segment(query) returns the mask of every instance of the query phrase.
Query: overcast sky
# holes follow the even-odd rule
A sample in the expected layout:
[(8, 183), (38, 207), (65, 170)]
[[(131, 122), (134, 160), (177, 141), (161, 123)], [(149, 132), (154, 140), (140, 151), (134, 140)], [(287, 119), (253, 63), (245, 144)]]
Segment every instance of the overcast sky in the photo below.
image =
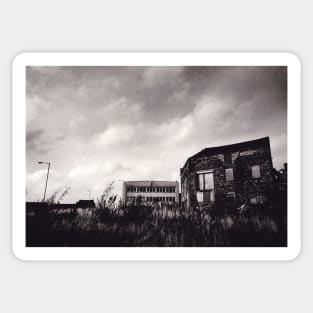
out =
[(45, 182), (46, 166), (37, 164), (38, 160), (52, 162), (47, 192), (48, 196), (59, 187), (70, 186), (71, 190), (63, 202), (72, 202), (81, 199), (88, 199), (88, 190), (91, 190), (91, 197), (96, 198), (109, 181), (115, 181), (115, 192), (120, 193), (123, 180), (180, 180), (179, 171), (188, 157), (207, 147), (234, 143), (269, 136), (271, 144), (274, 167), (280, 169), (287, 160), (287, 75), (286, 68), (280, 67), (27, 67), (27, 201), (42, 200)]

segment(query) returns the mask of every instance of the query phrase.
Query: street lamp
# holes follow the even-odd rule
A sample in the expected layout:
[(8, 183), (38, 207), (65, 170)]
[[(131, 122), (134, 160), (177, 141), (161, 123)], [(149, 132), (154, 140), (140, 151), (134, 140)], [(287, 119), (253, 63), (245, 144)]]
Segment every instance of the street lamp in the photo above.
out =
[(38, 162), (38, 164), (47, 164), (48, 166), (47, 175), (46, 180), (44, 193), (43, 202), (45, 201), (47, 186), (49, 174), (50, 166), (51, 163), (49, 162), (40, 162), (42, 161)]
[(88, 211), (90, 211), (90, 206), (91, 202), (90, 204), (91, 198), (91, 190), (88, 190), (89, 195), (88, 204)]

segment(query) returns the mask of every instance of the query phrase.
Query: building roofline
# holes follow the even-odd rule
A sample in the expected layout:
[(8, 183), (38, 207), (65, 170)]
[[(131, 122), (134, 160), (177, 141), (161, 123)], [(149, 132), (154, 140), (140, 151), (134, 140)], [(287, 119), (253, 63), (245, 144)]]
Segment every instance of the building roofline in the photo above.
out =
[(177, 180), (173, 181), (175, 180), (132, 180), (130, 181), (122, 181), (125, 183), (132, 183), (136, 182), (145, 183), (152, 183), (150, 182), (154, 183), (155, 182), (160, 183), (164, 183), (164, 182), (166, 183), (171, 182), (169, 183), (174, 183), (178, 182)]
[(247, 141), (232, 144), (213, 147), (208, 147), (193, 155), (187, 159), (182, 169), (187, 165), (188, 161), (196, 157), (200, 157), (207, 154), (234, 152), (241, 149), (246, 148), (252, 148), (257, 147), (261, 145), (266, 145), (270, 146), (270, 140), (268, 136), (267, 137), (263, 137), (258, 139)]

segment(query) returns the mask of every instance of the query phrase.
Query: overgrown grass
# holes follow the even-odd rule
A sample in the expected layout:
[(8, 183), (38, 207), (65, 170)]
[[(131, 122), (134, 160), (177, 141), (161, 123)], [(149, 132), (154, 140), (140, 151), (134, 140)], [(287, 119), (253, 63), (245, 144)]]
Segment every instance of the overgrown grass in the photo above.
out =
[(39, 210), (35, 215), (27, 217), (27, 246), (72, 246), (89, 247), (93, 246), (106, 247), (131, 247), (135, 246), (146, 247), (183, 247), (187, 246), (194, 247), (207, 246), (212, 247), (287, 246), (287, 226), (286, 209), (274, 207), (256, 206), (247, 208), (243, 213), (236, 210), (200, 210), (196, 208), (189, 213), (176, 205), (158, 204), (146, 206), (142, 205), (132, 206), (124, 206), (116, 203), (116, 199), (110, 198), (110, 190), (106, 196), (100, 199), (97, 204), (97, 208), (91, 212), (86, 210), (82, 213), (76, 212), (60, 214), (46, 210)]

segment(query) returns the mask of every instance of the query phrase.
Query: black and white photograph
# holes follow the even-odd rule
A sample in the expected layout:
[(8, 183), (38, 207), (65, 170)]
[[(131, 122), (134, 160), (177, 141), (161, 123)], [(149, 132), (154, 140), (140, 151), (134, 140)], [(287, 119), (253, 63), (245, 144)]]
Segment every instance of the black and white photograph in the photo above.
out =
[(313, 276), (312, 222), (311, 178), (313, 174), (310, 158), (313, 153), (312, 137), (313, 95), (311, 84), (313, 80), (312, 8), (310, 1), (166, 1), (20, 1), (2, 1), (1, 29), (3, 33), (1, 49), (1, 115), (1, 224), (0, 229), (2, 297), (0, 303), (0, 312), (54, 313), (59, 311), (79, 313), (106, 311), (114, 313), (204, 312), (215, 313), (311, 312), (313, 308), (310, 284)]
[(26, 247), (288, 247), (287, 209), (287, 194), (288, 161), (287, 156), (287, 66), (26, 66)]

